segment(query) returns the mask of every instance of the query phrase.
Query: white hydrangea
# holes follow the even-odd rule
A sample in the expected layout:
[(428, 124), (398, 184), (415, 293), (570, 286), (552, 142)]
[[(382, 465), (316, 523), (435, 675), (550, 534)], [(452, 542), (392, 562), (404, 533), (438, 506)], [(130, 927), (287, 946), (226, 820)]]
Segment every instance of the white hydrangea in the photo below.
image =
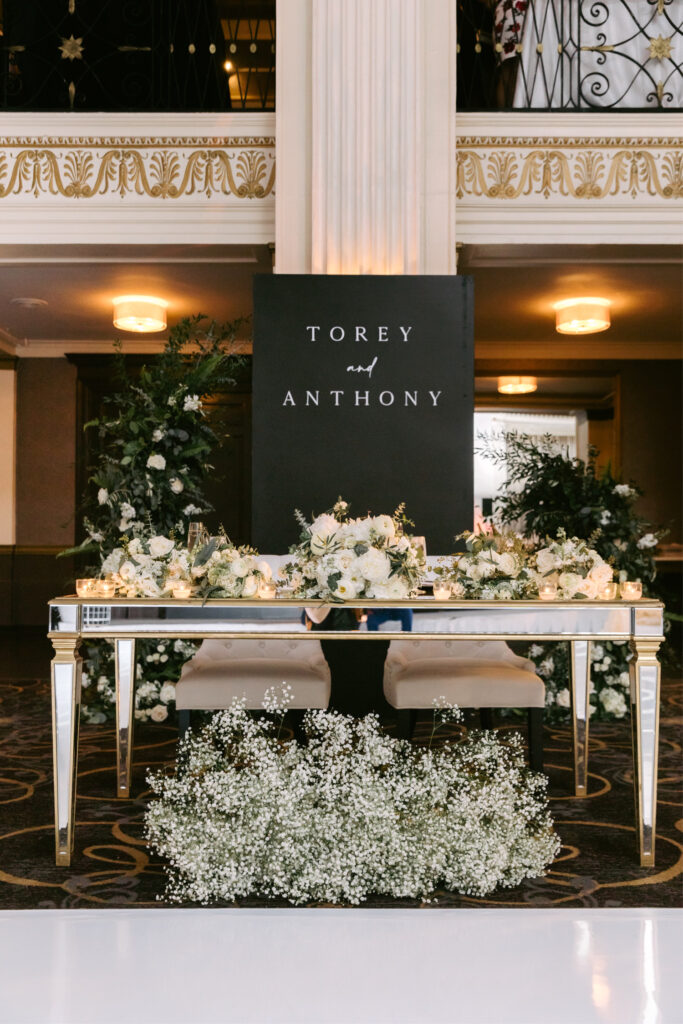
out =
[(623, 693), (611, 687), (604, 687), (599, 694), (599, 699), (604, 708), (608, 713), (613, 714), (616, 718), (620, 718), (624, 717), (627, 711), (627, 704)]
[(183, 411), (198, 411), (201, 407), (201, 402), (200, 398), (197, 394), (191, 395), (187, 394), (185, 397), (183, 403)]
[(618, 484), (613, 488), (613, 493), (623, 497), (629, 497), (636, 492), (627, 484)]

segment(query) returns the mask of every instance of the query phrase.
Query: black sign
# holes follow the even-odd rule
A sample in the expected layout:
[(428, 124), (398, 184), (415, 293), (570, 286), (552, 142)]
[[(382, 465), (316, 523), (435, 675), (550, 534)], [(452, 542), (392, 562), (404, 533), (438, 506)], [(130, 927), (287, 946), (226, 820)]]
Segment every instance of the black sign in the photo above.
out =
[(264, 553), (282, 553), (298, 539), (299, 529), (291, 513), (298, 507), (307, 517), (330, 508), (339, 496), (350, 502), (352, 515), (391, 513), (402, 500), (418, 534), (426, 536), (428, 554), (452, 551), (454, 534), (473, 526), (473, 380), (472, 280), (461, 276), (395, 276), (263, 275), (255, 278), (253, 382), (253, 543)]

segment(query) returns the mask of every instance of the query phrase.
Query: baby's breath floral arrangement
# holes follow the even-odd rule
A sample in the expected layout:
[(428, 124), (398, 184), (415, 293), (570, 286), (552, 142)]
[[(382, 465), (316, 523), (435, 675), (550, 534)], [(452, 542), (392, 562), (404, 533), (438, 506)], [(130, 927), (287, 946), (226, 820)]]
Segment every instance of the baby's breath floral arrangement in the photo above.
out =
[(466, 551), (441, 560), (434, 573), (437, 577), (450, 583), (452, 595), (456, 597), (496, 600), (506, 600), (537, 595), (535, 578), (530, 570), (529, 561), (532, 546), (521, 535), (512, 531), (502, 531), (490, 525), (486, 532), (474, 533), (467, 531), (456, 537), (456, 541), (464, 542)]
[(425, 565), (424, 552), (405, 531), (406, 526), (413, 525), (405, 518), (403, 505), (399, 506), (393, 514), (350, 518), (348, 503), (340, 498), (333, 508), (313, 518), (309, 523), (297, 509), (295, 515), (301, 527), (300, 543), (290, 549), (291, 560), (283, 570), (295, 597), (318, 599), (335, 602), (359, 598), (380, 599), (404, 599), (416, 593)]
[[(561, 846), (546, 804), (547, 778), (526, 770), (520, 737), (502, 743), (491, 733), (469, 735), (464, 741), (426, 747), (391, 738), (381, 730), (376, 715), (355, 719), (332, 711), (308, 711), (304, 718), (307, 743), (281, 739), (282, 718), (288, 701), (275, 696), (266, 701), (273, 715), (253, 718), (240, 703), (214, 716), (207, 726), (182, 744), (173, 772), (158, 772), (148, 777), (154, 795), (144, 817), (149, 846), (166, 860), (167, 897), (171, 902), (194, 901), (205, 904), (248, 897), (283, 898), (296, 905), (314, 902), (360, 904), (373, 894), (428, 900), (441, 888), (479, 897), (544, 874)], [(441, 708), (434, 715), (453, 717), (454, 709)]]

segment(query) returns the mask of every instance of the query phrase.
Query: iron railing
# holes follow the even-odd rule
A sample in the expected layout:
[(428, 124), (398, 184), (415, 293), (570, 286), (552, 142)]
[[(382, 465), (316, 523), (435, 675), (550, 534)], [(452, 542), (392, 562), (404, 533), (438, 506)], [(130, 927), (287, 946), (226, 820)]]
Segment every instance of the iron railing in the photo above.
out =
[(0, 110), (49, 111), (139, 111), (208, 112), (232, 110), (273, 110), (275, 101), (275, 0), (0, 0)]
[(591, 110), (680, 110), (683, 106), (683, 0), (458, 0), (458, 109), (463, 111), (508, 108), (562, 111)]

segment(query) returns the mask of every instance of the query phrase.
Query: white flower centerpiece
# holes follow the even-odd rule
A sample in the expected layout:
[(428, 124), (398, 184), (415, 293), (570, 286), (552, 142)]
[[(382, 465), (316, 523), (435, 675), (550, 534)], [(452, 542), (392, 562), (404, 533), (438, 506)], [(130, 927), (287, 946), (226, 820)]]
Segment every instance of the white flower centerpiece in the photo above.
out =
[(297, 509), (295, 515), (302, 529), (300, 543), (290, 549), (291, 559), (282, 571), (292, 590), (294, 597), (338, 602), (360, 598), (391, 600), (408, 598), (417, 592), (425, 564), (423, 548), (415, 544), (411, 535), (405, 533), (405, 527), (412, 524), (404, 517), (404, 505), (399, 506), (393, 514), (350, 518), (348, 503), (340, 498), (332, 509), (317, 516), (309, 523)]
[(567, 538), (563, 530), (559, 530), (556, 539), (546, 538), (545, 545), (535, 551), (530, 561), (530, 570), (536, 581), (536, 586), (543, 582), (556, 583), (558, 588), (557, 596), (561, 599), (595, 599), (606, 584), (613, 580), (613, 568), (590, 546), (590, 542), (576, 537)]
[(114, 550), (102, 563), (102, 574), (115, 582), (117, 596), (129, 597), (169, 597), (180, 582), (188, 583), (192, 586), (194, 595), (206, 599), (210, 597), (249, 598), (257, 596), (261, 584), (270, 580), (272, 575), (270, 564), (259, 558), (257, 550), (246, 546), (234, 547), (224, 533), (191, 553), (186, 547), (179, 545), (171, 538), (160, 536), (123, 538), (122, 545)]
[[(546, 804), (547, 778), (526, 769), (520, 737), (511, 736), (502, 744), (493, 733), (471, 734), (463, 741), (422, 747), (385, 735), (375, 714), (358, 720), (335, 712), (308, 711), (303, 721), (308, 743), (279, 739), (287, 701), (271, 694), (264, 703), (274, 718), (251, 718), (241, 702), (215, 716), (202, 732), (182, 743), (176, 768), (148, 776), (154, 796), (145, 814), (147, 844), (166, 860), (167, 897), (171, 902), (233, 900), (245, 897), (284, 898), (297, 906), (311, 901), (359, 904), (372, 894), (429, 900), (440, 887), (478, 897), (544, 874), (561, 846)], [(441, 707), (434, 714), (452, 718), (458, 710)]]
[(474, 533), (466, 531), (456, 537), (456, 541), (465, 541), (466, 551), (442, 560), (435, 570), (436, 577), (450, 583), (453, 597), (501, 600), (527, 597), (536, 593), (535, 577), (530, 570), (529, 561), (532, 546), (530, 542), (517, 533), (510, 531), (500, 531), (492, 526), (485, 532)]

